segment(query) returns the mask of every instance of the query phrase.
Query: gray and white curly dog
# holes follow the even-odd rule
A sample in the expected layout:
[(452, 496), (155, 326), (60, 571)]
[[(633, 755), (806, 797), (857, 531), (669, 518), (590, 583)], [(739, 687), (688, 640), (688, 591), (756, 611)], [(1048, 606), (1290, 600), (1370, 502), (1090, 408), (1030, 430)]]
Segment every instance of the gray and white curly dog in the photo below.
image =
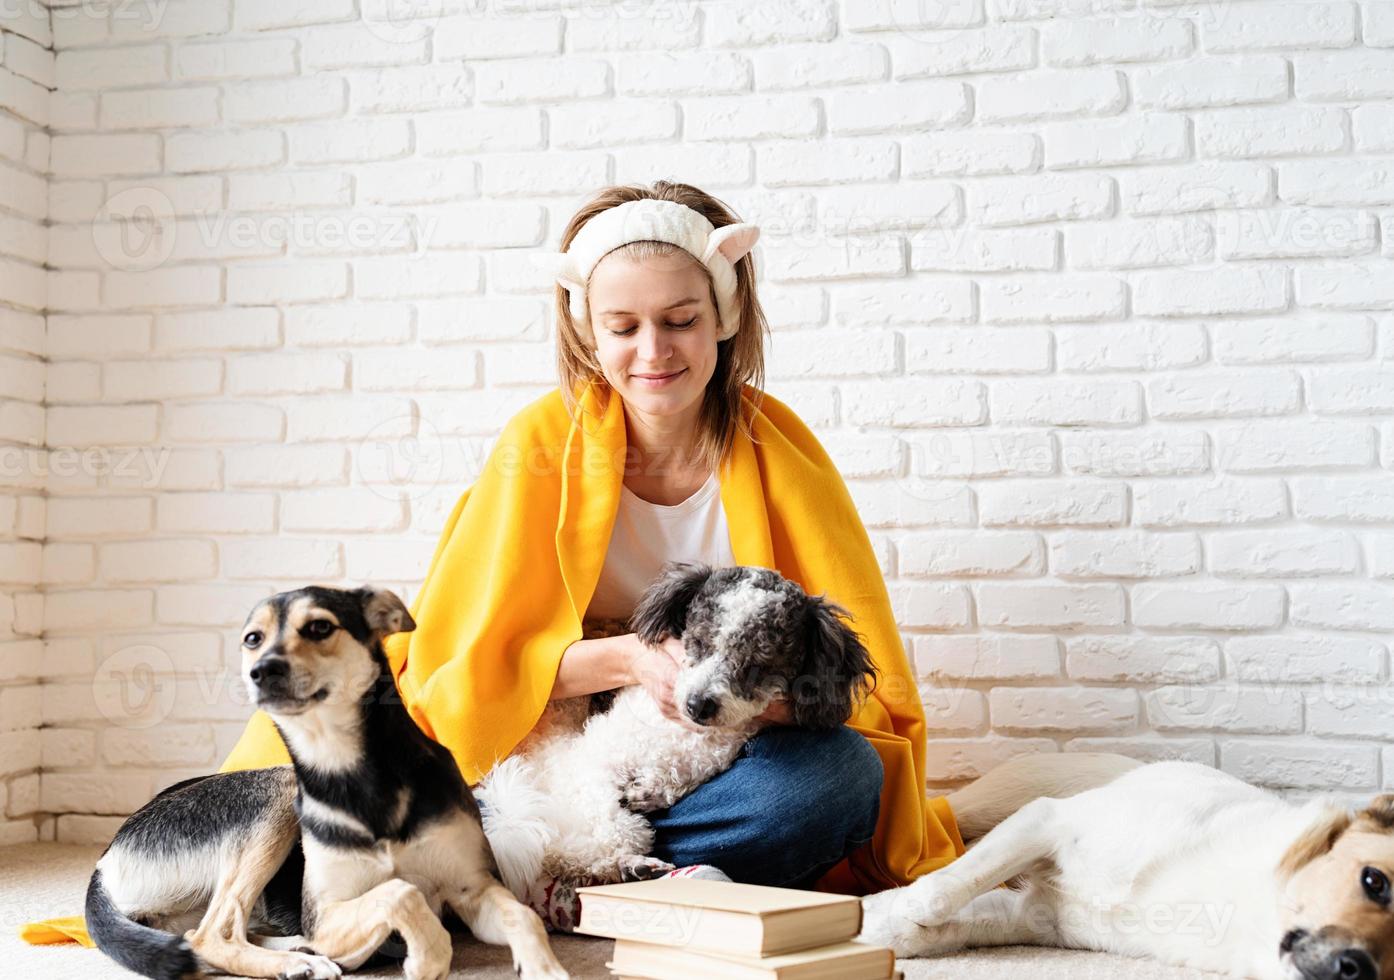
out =
[(641, 686), (625, 687), (611, 698), (587, 697), (551, 702), (531, 734), (474, 789), (486, 809), (485, 826), (506, 885), (524, 899), (536, 882), (550, 877), (573, 883), (602, 883), (653, 877), (673, 867), (649, 856), (654, 835), (644, 813), (668, 807), (732, 764), (747, 740), (768, 723), (756, 720), (778, 697), (789, 698), (794, 726), (828, 730), (843, 724), (874, 685), (877, 673), (845, 610), (769, 569), (746, 566), (715, 569), (699, 564), (670, 562), (642, 597), (629, 624), (643, 642), (654, 647), (669, 637), (681, 638), (686, 653), (674, 686), (674, 702), (697, 731), (664, 717), (649, 692)]

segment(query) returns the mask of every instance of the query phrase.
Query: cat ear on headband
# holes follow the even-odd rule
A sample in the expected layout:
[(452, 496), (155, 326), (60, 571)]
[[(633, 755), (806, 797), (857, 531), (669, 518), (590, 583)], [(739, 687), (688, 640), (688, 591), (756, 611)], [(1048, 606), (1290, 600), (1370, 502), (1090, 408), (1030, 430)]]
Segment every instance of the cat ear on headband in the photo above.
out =
[(715, 229), (708, 238), (701, 260), (706, 265), (717, 251), (733, 266), (754, 247), (760, 236), (760, 230), (757, 226), (747, 223), (736, 223)]

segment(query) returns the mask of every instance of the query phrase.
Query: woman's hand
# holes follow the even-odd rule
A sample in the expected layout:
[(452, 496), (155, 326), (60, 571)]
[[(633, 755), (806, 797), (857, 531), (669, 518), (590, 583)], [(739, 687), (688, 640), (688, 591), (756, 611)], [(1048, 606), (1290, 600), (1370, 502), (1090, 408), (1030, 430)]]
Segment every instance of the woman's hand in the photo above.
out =
[(773, 700), (761, 715), (757, 716), (756, 720), (776, 724), (787, 725), (793, 723), (793, 716), (791, 703), (787, 697), (782, 696)]
[(681, 711), (675, 702), (673, 690), (680, 667), (684, 660), (684, 646), (680, 639), (672, 637), (666, 639), (656, 647), (650, 647), (640, 642), (636, 634), (629, 634), (633, 644), (629, 661), (629, 671), (634, 683), (642, 685), (653, 699), (664, 717), (694, 731), (701, 731), (705, 728), (690, 721)]

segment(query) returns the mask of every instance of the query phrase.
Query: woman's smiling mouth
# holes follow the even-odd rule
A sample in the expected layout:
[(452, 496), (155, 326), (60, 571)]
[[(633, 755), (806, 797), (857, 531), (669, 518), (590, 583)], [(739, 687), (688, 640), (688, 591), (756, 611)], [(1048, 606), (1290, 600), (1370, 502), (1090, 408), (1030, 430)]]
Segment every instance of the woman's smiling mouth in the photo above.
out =
[(634, 374), (630, 377), (643, 386), (653, 388), (661, 387), (670, 383), (685, 373), (686, 369), (661, 375), (646, 375)]

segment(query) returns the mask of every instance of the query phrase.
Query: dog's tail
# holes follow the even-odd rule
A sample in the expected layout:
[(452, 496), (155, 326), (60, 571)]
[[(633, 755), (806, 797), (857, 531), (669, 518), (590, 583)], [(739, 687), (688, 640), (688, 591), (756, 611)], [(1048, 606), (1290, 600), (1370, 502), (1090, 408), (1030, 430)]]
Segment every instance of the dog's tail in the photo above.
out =
[(515, 756), (499, 762), (473, 791), (481, 805), (483, 829), (496, 859), (503, 882), (520, 900), (527, 901), (530, 886), (541, 877), (544, 855), (557, 834), (553, 822), (548, 818), (549, 804), (547, 795), (537, 788), (532, 767), (525, 759)]
[(181, 936), (154, 929), (132, 920), (118, 908), (102, 882), (102, 872), (98, 867), (90, 879), (85, 902), (85, 921), (89, 934), (100, 950), (124, 967), (136, 973), (159, 980), (187, 980), (204, 976), (200, 963), (189, 943)]

